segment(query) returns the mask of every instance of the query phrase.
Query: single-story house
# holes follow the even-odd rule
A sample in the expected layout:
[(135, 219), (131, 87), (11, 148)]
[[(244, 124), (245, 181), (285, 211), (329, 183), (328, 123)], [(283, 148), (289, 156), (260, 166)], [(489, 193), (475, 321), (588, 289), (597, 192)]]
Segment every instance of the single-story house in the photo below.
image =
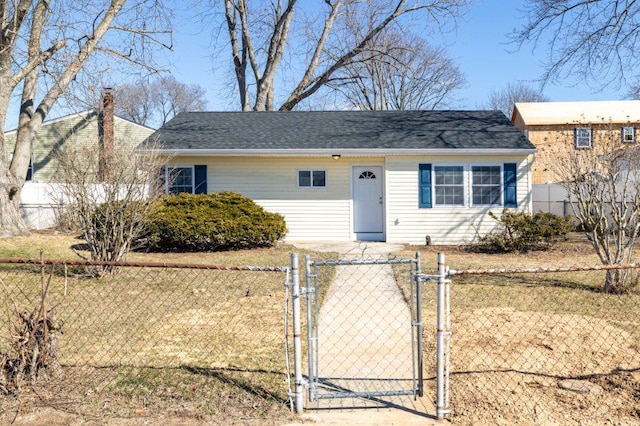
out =
[(496, 227), (488, 212), (499, 214), (506, 208), (531, 212), (531, 166), (536, 149), (500, 111), (298, 111), (294, 112), (195, 112), (179, 114), (151, 135), (148, 140), (158, 141), (169, 162), (165, 172), (167, 192), (204, 193), (232, 190), (250, 197), (267, 210), (283, 214), (288, 227), (287, 241), (353, 241), (362, 240), (417, 244), (459, 244), (471, 241)]

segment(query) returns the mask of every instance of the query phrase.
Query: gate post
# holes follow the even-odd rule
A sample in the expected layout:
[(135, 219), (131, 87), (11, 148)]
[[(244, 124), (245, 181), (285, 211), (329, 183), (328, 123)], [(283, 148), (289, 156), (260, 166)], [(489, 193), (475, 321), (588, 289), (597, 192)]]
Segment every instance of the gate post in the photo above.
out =
[(450, 339), (451, 334), (450, 327), (450, 299), (449, 294), (450, 288), (449, 281), (446, 277), (445, 264), (445, 257), (443, 253), (438, 253), (438, 273), (437, 296), (437, 345), (436, 349), (437, 357), (437, 384), (436, 407), (436, 416), (438, 420), (448, 417), (450, 412), (449, 405), (449, 372), (450, 368), (449, 363)]
[(421, 256), (419, 250), (416, 254), (416, 267), (414, 279), (415, 279), (416, 293), (416, 299), (415, 303), (416, 307), (416, 327), (417, 349), (417, 354), (418, 384), (417, 393), (419, 397), (424, 397), (424, 392), (423, 361), (423, 333), (422, 310), (422, 286), (421, 263)]
[(291, 253), (292, 273), (292, 291), (293, 313), (293, 332), (294, 356), (295, 408), (297, 414), (303, 414), (303, 390), (302, 367), (301, 358), (302, 354), (301, 347), (301, 319), (300, 296), (300, 283), (298, 257), (297, 253)]

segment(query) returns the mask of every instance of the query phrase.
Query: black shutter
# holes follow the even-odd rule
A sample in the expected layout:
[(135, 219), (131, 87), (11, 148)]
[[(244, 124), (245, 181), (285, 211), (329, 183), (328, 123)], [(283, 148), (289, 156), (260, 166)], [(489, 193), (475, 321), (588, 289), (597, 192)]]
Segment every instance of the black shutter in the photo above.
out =
[(207, 165), (194, 165), (194, 171), (195, 176), (194, 179), (194, 194), (207, 194)]
[(432, 192), (431, 188), (432, 178), (431, 179), (432, 171), (432, 164), (419, 164), (419, 208), (432, 208)]
[(503, 166), (503, 184), (504, 188), (503, 193), (504, 203), (504, 207), (517, 208), (517, 163), (505, 163)]

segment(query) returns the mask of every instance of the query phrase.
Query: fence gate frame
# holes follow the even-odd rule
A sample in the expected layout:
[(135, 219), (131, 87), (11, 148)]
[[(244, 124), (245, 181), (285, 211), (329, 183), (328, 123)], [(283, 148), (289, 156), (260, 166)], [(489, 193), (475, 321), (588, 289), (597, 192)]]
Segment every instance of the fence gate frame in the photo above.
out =
[[(301, 372), (296, 375), (296, 412), (302, 413), (302, 387), (306, 386), (308, 390), (308, 401), (316, 401), (320, 399), (409, 395), (423, 396), (423, 350), (422, 338), (423, 334), (422, 313), (422, 283), (420, 267), (420, 254), (416, 253), (416, 258), (408, 258), (402, 259), (381, 257), (376, 259), (369, 258), (353, 259), (342, 259), (330, 261), (311, 261), (310, 256), (305, 255), (305, 280), (304, 287), (296, 289), (295, 281), (299, 279), (296, 257), (293, 268), (294, 334), (294, 348), (295, 346), (295, 336), (301, 336), (301, 330), (295, 326), (295, 318), (296, 312), (300, 313), (300, 297), (305, 296), (306, 300), (307, 330), (307, 360), (308, 364), (307, 381), (303, 381)], [(359, 392), (344, 390), (337, 392), (320, 394), (319, 389), (323, 383), (319, 376), (319, 364), (318, 351), (319, 347), (318, 326), (319, 305), (317, 287), (317, 279), (316, 268), (328, 266), (348, 266), (385, 265), (410, 264), (410, 270), (410, 290), (409, 303), (410, 317), (406, 318), (407, 324), (407, 331), (411, 336), (411, 368), (412, 374), (411, 389), (388, 390), (365, 392)], [(301, 362), (297, 361), (295, 365), (300, 366)], [(299, 303), (296, 309), (296, 299)]]

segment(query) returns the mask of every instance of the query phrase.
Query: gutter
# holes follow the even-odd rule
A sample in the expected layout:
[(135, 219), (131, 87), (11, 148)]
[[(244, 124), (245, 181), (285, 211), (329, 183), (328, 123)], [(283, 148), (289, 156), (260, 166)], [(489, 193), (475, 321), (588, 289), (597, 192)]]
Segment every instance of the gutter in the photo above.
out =
[(536, 153), (536, 148), (518, 149), (509, 149), (479, 148), (467, 149), (463, 148), (455, 149), (449, 149), (443, 148), (433, 149), (332, 149), (323, 148), (323, 149), (204, 149), (164, 149), (154, 150), (157, 154), (175, 156), (179, 155), (188, 156), (223, 156), (246, 157), (250, 156), (273, 157), (319, 157), (338, 155), (345, 157), (376, 157), (393, 155), (398, 156), (448, 155), (455, 156), (480, 155), (527, 155)]

